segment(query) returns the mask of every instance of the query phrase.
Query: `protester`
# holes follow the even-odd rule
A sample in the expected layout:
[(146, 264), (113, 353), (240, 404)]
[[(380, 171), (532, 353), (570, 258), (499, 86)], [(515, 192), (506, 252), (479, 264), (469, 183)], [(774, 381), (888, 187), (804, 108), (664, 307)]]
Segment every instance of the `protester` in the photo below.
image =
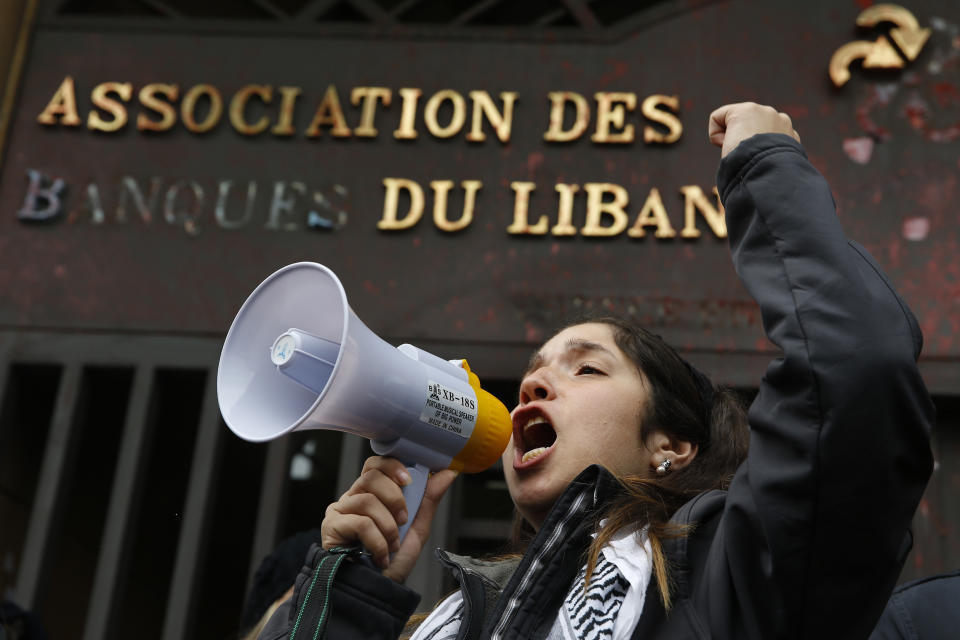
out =
[[(460, 581), (460, 589), (440, 603), (412, 634), (418, 640), (449, 638), (867, 638), (884, 608), (910, 545), (908, 527), (932, 467), (928, 438), (934, 410), (916, 367), (922, 339), (915, 319), (865, 249), (844, 237), (827, 183), (808, 162), (789, 117), (772, 108), (744, 102), (719, 108), (709, 118), (709, 138), (722, 149), (718, 185), (724, 205), (734, 268), (760, 308), (765, 332), (782, 353), (769, 367), (749, 412), (749, 433), (729, 393), (718, 389), (657, 337), (620, 319), (598, 319), (565, 327), (535, 353), (521, 383), (512, 440), (502, 459), (512, 500), (532, 536), (521, 556), (496, 560), (475, 560), (438, 552)], [(402, 584), (423, 548), (438, 501), (453, 479), (452, 471), (434, 474), (408, 536), (398, 545), (398, 526), (407, 518), (400, 488), (408, 481), (398, 460), (372, 457), (351, 489), (327, 509), (322, 528), (323, 547), (312, 547), (291, 598), (271, 618), (260, 637), (390, 638), (398, 636), (420, 597)]]

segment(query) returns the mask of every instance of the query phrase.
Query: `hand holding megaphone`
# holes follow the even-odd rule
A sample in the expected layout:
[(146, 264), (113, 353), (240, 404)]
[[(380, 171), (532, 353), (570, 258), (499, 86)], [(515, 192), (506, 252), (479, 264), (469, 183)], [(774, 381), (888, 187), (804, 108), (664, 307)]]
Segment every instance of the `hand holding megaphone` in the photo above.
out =
[(266, 441), (296, 430), (313, 429), (338, 430), (368, 438), (375, 453), (403, 460), (413, 481), (403, 489), (409, 519), (400, 531), (401, 541), (416, 515), (430, 471), (446, 469), (476, 473), (494, 464), (508, 443), (512, 429), (509, 413), (502, 403), (483, 389), (465, 361), (449, 362), (406, 343), (395, 349), (367, 328), (350, 309), (342, 284), (329, 268), (304, 261), (280, 269), (258, 286), (245, 302), (229, 330), (220, 359), (217, 381), (218, 400), (225, 422), (239, 437), (252, 441)]
[[(335, 502), (327, 506), (321, 528), (323, 548), (353, 546), (359, 542), (383, 570), (385, 576), (402, 583), (413, 568), (429, 536), (433, 518), (441, 498), (453, 482), (456, 473), (448, 469), (432, 474), (427, 482), (421, 505), (415, 517), (404, 516), (407, 505), (401, 490), (406, 472), (403, 463), (392, 457), (372, 456), (365, 461), (360, 475), (348, 490)], [(399, 533), (399, 523), (410, 524), (402, 540)]]

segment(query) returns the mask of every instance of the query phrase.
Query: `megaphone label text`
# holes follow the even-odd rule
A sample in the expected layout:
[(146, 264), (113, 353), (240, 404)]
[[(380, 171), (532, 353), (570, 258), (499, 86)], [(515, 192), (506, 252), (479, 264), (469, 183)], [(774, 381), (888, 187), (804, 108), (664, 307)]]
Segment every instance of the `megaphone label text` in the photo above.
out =
[(420, 419), (428, 424), (465, 437), (470, 437), (477, 418), (477, 404), (475, 396), (461, 393), (454, 389), (445, 386), (435, 381), (429, 380), (427, 387), (427, 397)]

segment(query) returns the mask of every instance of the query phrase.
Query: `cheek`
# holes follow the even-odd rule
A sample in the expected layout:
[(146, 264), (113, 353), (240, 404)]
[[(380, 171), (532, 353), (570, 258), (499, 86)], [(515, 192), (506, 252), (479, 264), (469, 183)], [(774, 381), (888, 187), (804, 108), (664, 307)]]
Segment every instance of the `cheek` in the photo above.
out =
[(514, 453), (514, 447), (513, 438), (512, 435), (508, 442), (506, 447), (501, 456), (501, 460), (503, 464), (505, 471), (508, 465), (512, 465)]
[(644, 458), (643, 453), (644, 449), (640, 434), (640, 424), (635, 413), (621, 415), (609, 416), (598, 428), (590, 442), (585, 444), (594, 452), (595, 457), (611, 470), (623, 473), (635, 473), (638, 469), (642, 469)]
[(508, 488), (512, 488), (514, 476), (515, 473), (513, 467), (514, 457), (515, 456), (512, 436), (509, 442), (501, 457), (504, 475), (508, 485)]

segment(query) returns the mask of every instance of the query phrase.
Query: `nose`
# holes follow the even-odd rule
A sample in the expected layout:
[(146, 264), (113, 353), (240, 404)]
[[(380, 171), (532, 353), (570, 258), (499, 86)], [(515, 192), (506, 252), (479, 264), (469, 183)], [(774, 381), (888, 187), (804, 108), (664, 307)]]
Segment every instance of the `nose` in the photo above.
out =
[(542, 368), (525, 376), (520, 385), (519, 403), (520, 407), (534, 400), (539, 400), (552, 399), (555, 395), (555, 391), (553, 386), (550, 381), (548, 376)]

